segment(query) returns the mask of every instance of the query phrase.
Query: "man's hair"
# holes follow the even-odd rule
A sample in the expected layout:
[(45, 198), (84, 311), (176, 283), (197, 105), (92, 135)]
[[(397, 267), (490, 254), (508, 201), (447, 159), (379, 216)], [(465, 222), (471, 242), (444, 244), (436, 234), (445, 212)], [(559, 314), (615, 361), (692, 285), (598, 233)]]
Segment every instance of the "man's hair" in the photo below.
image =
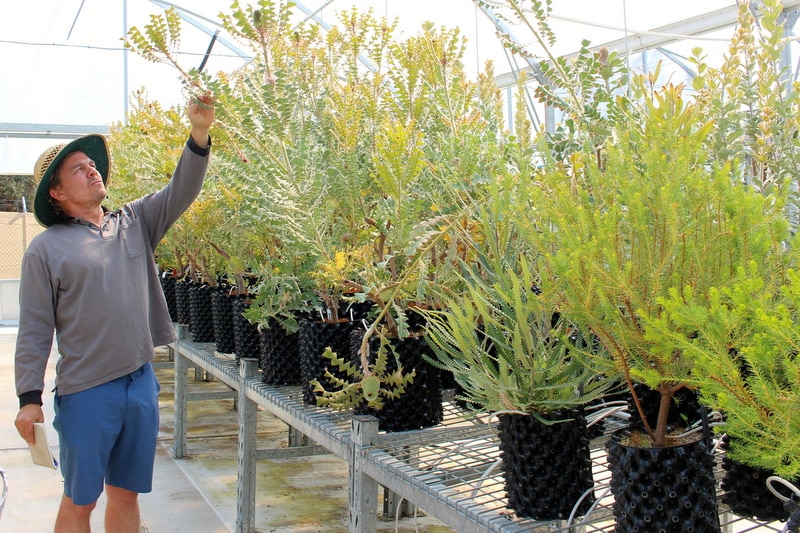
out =
[(72, 152), (59, 159), (60, 160), (54, 168), (49, 180), (48, 187), (48, 201), (52, 207), (55, 218), (55, 222), (57, 222), (64, 218), (64, 214), (59, 201), (49, 195), (49, 191), (60, 185), (61, 183), (60, 173), (64, 165), (64, 163), (67, 158)]

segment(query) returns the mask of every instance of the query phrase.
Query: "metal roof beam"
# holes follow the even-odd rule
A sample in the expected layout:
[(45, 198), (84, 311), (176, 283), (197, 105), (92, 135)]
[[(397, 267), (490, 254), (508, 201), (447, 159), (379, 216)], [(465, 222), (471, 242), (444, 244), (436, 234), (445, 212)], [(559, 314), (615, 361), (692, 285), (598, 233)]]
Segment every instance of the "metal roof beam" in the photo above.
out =
[[(649, 31), (637, 33), (593, 47), (591, 49), (597, 49), (605, 47), (612, 51), (624, 52), (630, 54), (666, 46), (693, 36), (703, 35), (737, 25), (739, 7), (734, 5), (653, 29)], [(800, 0), (783, 0), (784, 16), (790, 11), (800, 8)], [(757, 2), (752, 8), (758, 10)]]
[[(733, 26), (738, 22), (738, 6), (730, 6), (667, 25), (645, 32), (636, 33), (620, 39), (593, 46), (592, 51), (605, 47), (612, 51), (616, 51), (630, 54), (639, 53), (646, 50), (661, 48), (673, 43), (690, 38), (695, 35), (702, 35)], [(784, 16), (790, 22), (795, 21), (797, 16), (796, 12), (800, 7), (800, 0), (783, 0)], [(501, 88), (515, 85), (519, 73), (504, 73), (496, 77), (496, 85)], [(530, 77), (539, 78), (537, 69), (526, 68)], [(754, 3), (753, 8), (758, 9), (758, 4)], [(567, 54), (568, 57), (575, 54)]]
[(108, 126), (102, 125), (78, 125), (56, 124), (12, 123), (0, 123), (0, 137), (17, 138), (28, 138), (73, 139), (88, 134), (100, 134), (107, 135), (109, 131)]

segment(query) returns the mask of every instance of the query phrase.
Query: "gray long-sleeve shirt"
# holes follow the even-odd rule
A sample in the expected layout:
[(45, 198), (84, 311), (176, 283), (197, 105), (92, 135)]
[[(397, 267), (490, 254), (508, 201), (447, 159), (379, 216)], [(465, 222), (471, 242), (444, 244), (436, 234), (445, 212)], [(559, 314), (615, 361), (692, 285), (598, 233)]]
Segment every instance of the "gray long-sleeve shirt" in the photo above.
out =
[(136, 200), (113, 212), (106, 212), (102, 227), (77, 219), (53, 225), (32, 240), (23, 258), (20, 291), (20, 316), (15, 359), (16, 390), (21, 404), (41, 401), (46, 367), (55, 330), (59, 355), (56, 368), (56, 387), (60, 395), (79, 392), (130, 373), (154, 358), (154, 347), (174, 342), (175, 334), (158, 277), (153, 251), (168, 229), (191, 204), (200, 192), (207, 167), (210, 148), (200, 148), (190, 137), (169, 183), (161, 190)]

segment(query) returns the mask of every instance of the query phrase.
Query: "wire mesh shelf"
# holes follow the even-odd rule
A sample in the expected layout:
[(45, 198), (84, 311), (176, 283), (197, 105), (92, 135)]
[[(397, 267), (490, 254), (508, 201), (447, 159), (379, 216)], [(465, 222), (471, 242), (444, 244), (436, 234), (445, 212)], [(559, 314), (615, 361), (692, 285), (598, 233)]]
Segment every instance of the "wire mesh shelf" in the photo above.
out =
[[(507, 507), (503, 478), (500, 469), (500, 454), (496, 423), (485, 416), (467, 420), (451, 402), (446, 402), (446, 424), (459, 423), (464, 429), (464, 433), (447, 440), (435, 438), (435, 430), (420, 435), (418, 440), (387, 440), (374, 448), (369, 455), (370, 460), (382, 474), (375, 474), (388, 482), (392, 479), (402, 479), (417, 494), (427, 494), (436, 504), (420, 508), (461, 531), (590, 533), (614, 531), (613, 502), (605, 444), (611, 433), (625, 424), (624, 419), (606, 420), (603, 435), (590, 442), (594, 489), (584, 497), (593, 497), (595, 501), (584, 516), (572, 516), (568, 519), (544, 522), (518, 516)], [(724, 504), (720, 504), (720, 527), (724, 533), (763, 532), (782, 532), (785, 524), (780, 522), (765, 523), (733, 515)], [(722, 451), (716, 451), (716, 468), (717, 480), (722, 476), (721, 465)], [(574, 502), (577, 509), (581, 502)]]
[[(613, 504), (605, 444), (611, 433), (625, 424), (625, 413), (614, 414), (604, 420), (602, 433), (590, 442), (594, 488), (583, 496), (594, 500), (584, 516), (573, 515), (567, 519), (544, 522), (518, 516), (508, 507), (500, 465), (500, 453), (496, 418), (467, 412), (454, 401), (452, 389), (443, 392), (443, 422), (432, 428), (392, 433), (380, 432), (372, 445), (356, 451), (363, 459), (361, 466), (364, 473), (383, 486), (460, 533), (482, 532), (525, 533), (586, 533), (614, 531)], [(301, 386), (273, 386), (264, 384), (258, 377), (246, 379), (247, 396), (267, 411), (308, 436), (331, 452), (349, 461), (355, 456), (351, 428), (353, 413), (303, 404)], [(237, 363), (232, 357), (214, 352), (213, 346), (179, 341), (181, 354), (235, 389), (239, 386)], [(782, 532), (785, 524), (780, 522), (764, 523), (734, 515), (724, 504), (719, 504), (720, 527), (723, 533)], [(721, 460), (723, 452), (717, 446), (716, 457), (717, 480), (721, 479)]]

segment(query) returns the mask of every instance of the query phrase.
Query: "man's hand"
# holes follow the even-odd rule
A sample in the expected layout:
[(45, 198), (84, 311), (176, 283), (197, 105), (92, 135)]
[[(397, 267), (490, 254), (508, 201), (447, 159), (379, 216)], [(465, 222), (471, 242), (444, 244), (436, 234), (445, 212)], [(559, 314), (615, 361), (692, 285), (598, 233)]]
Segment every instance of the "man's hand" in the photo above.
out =
[(187, 116), (191, 124), (191, 135), (196, 144), (201, 147), (208, 147), (209, 131), (215, 117), (214, 100), (211, 92), (206, 92), (192, 97), (187, 108)]
[(29, 444), (35, 444), (34, 429), (34, 423), (39, 422), (44, 422), (44, 417), (42, 407), (35, 403), (22, 406), (19, 411), (15, 421), (15, 425), (21, 437)]

